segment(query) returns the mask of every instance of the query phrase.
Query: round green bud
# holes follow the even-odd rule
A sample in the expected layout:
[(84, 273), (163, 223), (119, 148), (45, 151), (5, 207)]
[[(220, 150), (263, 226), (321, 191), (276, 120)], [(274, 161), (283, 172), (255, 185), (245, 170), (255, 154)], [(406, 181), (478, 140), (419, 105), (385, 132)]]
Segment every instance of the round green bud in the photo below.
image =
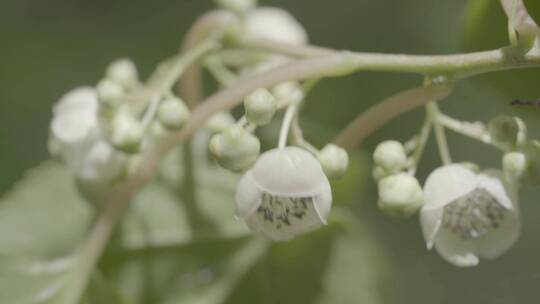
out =
[(208, 121), (205, 127), (213, 133), (218, 133), (223, 132), (236, 124), (236, 120), (235, 119), (230, 113), (226, 112), (220, 112), (218, 113), (213, 115)]
[(244, 104), (246, 115), (247, 120), (252, 123), (259, 126), (265, 125), (269, 123), (273, 118), (277, 108), (277, 104), (276, 100), (272, 94), (266, 89), (262, 88), (255, 91), (247, 96), (244, 101)]
[(378, 204), (379, 209), (390, 216), (401, 217), (408, 217), (414, 214), (420, 209), (424, 202), (423, 192), (421, 186), (416, 178), (405, 173), (397, 173), (399, 174), (389, 176), (379, 181), (378, 186), (378, 193), (379, 197)]
[(209, 147), (210, 151), (220, 165), (225, 168), (234, 172), (240, 172), (245, 170), (252, 166), (258, 157), (260, 150), (260, 142), (258, 138), (243, 128), (235, 125), (229, 128), (223, 132), (215, 135), (210, 139)]
[(159, 107), (157, 115), (158, 119), (162, 125), (168, 129), (173, 130), (177, 130), (184, 126), (190, 115), (190, 111), (182, 100), (176, 97), (172, 97), (162, 101)]
[(108, 79), (104, 79), (98, 83), (96, 89), (98, 98), (101, 104), (109, 108), (115, 108), (119, 106), (123, 103), (125, 95), (124, 89), (118, 84)]
[(236, 13), (241, 14), (245, 14), (257, 6), (257, 0), (215, 0), (217, 5), (225, 9), (227, 9)]
[(488, 126), (488, 130), (491, 136), (492, 143), (506, 150), (514, 150), (517, 146), (521, 144), (526, 140), (527, 132), (526, 126), (522, 120), (517, 117), (505, 116), (499, 116), (494, 118), (489, 122)]
[(348, 167), (349, 162), (349, 158), (348, 154), (346, 150), (333, 144), (328, 144), (321, 150), (317, 156), (325, 174), (330, 178), (338, 178), (344, 175)]
[(113, 82), (120, 86), (125, 88), (129, 88), (135, 86), (138, 82), (138, 73), (137, 69), (135, 65), (131, 60), (127, 59), (120, 59), (111, 63), (108, 67), (106, 73), (106, 77)]
[(380, 143), (376, 148), (374, 152), (373, 157), (375, 164), (380, 167), (387, 172), (391, 174), (399, 172), (406, 168), (408, 166), (408, 162), (406, 152), (403, 145), (399, 142), (394, 140), (389, 140)]
[(139, 151), (140, 146), (144, 133), (144, 129), (140, 122), (130, 115), (123, 113), (119, 113), (114, 117), (112, 122), (110, 126), (110, 140), (112, 145), (116, 148), (127, 153), (135, 153)]
[(503, 171), (506, 177), (509, 181), (518, 182), (522, 182), (526, 177), (528, 164), (527, 159), (525, 154), (518, 152), (508, 152), (503, 157)]

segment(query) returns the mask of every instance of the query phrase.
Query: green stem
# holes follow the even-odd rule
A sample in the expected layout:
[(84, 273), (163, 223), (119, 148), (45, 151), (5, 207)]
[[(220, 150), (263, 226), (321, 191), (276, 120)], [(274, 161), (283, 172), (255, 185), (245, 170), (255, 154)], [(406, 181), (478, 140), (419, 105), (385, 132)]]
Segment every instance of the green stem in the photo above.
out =
[(416, 55), (394, 54), (368, 53), (345, 51), (341, 51), (318, 47), (301, 45), (293, 45), (258, 39), (251, 40), (244, 40), (240, 43), (245, 47), (297, 57), (310, 57), (327, 56), (332, 54), (345, 53), (349, 56), (350, 70), (379, 71), (416, 73), (426, 75), (450, 75), (455, 79), (460, 79), (483, 73), (504, 70), (528, 67), (540, 67), (540, 50), (533, 49), (524, 55), (521, 50), (516, 50), (509, 48), (463, 54), (445, 55)]
[(442, 113), (438, 113), (438, 120), (444, 127), (457, 133), (471, 138), (479, 141), (483, 143), (491, 145), (492, 143), (491, 137), (482, 123), (473, 123), (460, 121), (453, 118)]
[(415, 149), (412, 158), (412, 162), (409, 171), (410, 174), (414, 176), (416, 173), (417, 168), (424, 151), (431, 132), (432, 126), (431, 120), (427, 116), (424, 122), (417, 140)]
[(438, 118), (440, 113), (438, 106), (435, 102), (432, 102), (426, 106), (428, 116), (432, 124), (433, 124), (435, 136), (439, 150), (441, 159), (443, 164), (447, 165), (453, 163), (451, 158), (448, 144), (444, 128), (440, 122)]

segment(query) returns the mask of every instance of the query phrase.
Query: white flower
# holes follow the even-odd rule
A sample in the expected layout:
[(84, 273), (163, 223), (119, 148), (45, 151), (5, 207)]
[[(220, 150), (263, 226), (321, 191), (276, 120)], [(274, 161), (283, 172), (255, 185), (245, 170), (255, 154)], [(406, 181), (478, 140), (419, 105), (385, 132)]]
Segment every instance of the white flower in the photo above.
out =
[(478, 174), (463, 165), (451, 164), (437, 169), (431, 173), (426, 182), (424, 188), (425, 204), (421, 211), (420, 219), (424, 236), (429, 250), (434, 246), (441, 256), (449, 262), (461, 267), (476, 266), (479, 262), (479, 258), (495, 259), (510, 248), (518, 238), (520, 233), (520, 221), (518, 209), (517, 192), (506, 183), (500, 171), (490, 170)]
[(96, 91), (89, 87), (81, 87), (70, 92), (60, 99), (53, 109), (53, 119), (51, 123), (51, 134), (57, 154), (66, 164), (79, 180), (92, 182), (101, 181), (109, 181), (122, 174), (126, 161), (126, 157), (112, 148), (103, 138), (100, 131), (98, 121), (98, 100)]
[(252, 230), (272, 240), (288, 240), (300, 234), (311, 231), (326, 223), (326, 219), (329, 214), (332, 202), (332, 195), (329, 182), (316, 158), (306, 151), (295, 147), (288, 147), (281, 149), (275, 149), (262, 154), (252, 169), (243, 176), (238, 186), (236, 197), (237, 217), (244, 220)]
[(250, 12), (247, 16), (245, 26), (245, 35), (252, 38), (265, 39), (283, 43), (294, 44), (298, 45), (307, 43), (308, 39), (306, 31), (300, 23), (291, 15), (283, 9), (271, 7), (261, 7)]

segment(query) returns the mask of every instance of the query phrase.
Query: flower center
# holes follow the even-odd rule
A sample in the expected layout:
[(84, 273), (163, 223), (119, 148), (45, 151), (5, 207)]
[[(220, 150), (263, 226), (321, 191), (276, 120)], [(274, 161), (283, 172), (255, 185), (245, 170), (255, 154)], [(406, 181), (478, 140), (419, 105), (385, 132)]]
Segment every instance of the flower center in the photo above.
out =
[(463, 240), (476, 239), (487, 234), (490, 230), (497, 229), (503, 220), (507, 209), (502, 206), (487, 190), (478, 188), (465, 196), (460, 198), (444, 207), (443, 218), (443, 226), (447, 228), (454, 233), (458, 234)]
[(313, 208), (313, 201), (312, 197), (286, 197), (274, 196), (265, 192), (262, 196), (262, 201), (257, 210), (258, 215), (265, 223), (275, 225), (275, 229), (280, 229), (284, 226), (291, 226), (293, 222), (302, 220)]

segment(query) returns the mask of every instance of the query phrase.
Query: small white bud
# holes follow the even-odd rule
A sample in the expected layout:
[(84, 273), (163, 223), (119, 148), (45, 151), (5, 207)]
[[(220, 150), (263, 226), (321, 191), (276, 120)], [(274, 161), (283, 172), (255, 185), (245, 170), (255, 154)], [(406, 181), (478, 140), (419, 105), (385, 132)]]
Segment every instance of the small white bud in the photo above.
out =
[(277, 85), (272, 88), (272, 93), (275, 97), (275, 98), (281, 102), (284, 101), (291, 103), (297, 102), (301, 101), (304, 97), (304, 92), (301, 87), (297, 82), (289, 81), (291, 82), (284, 82)]
[(376, 165), (379, 166), (387, 172), (392, 174), (400, 171), (404, 169), (408, 166), (408, 162), (405, 150), (403, 146), (400, 142), (392, 140), (388, 140), (390, 141), (385, 141), (379, 144), (374, 151), (373, 158)]
[(517, 117), (505, 116), (498, 116), (491, 120), (488, 125), (488, 130), (491, 136), (492, 142), (497, 145), (507, 150), (512, 150), (522, 143), (526, 140), (527, 132), (526, 126), (522, 120)]
[(505, 154), (503, 158), (503, 171), (506, 178), (510, 181), (522, 181), (526, 176), (528, 164), (525, 154), (518, 152), (511, 152)]
[(137, 69), (135, 65), (131, 60), (127, 59), (119, 59), (110, 64), (106, 71), (106, 75), (108, 79), (124, 88), (130, 88), (138, 83), (138, 73)]
[(257, 4), (257, 0), (216, 0), (216, 4), (221, 7), (232, 11), (239, 14), (245, 14), (253, 9)]
[(237, 172), (248, 169), (256, 160), (260, 151), (260, 143), (257, 137), (247, 131), (243, 128), (235, 125), (223, 132), (215, 135), (211, 138), (209, 146), (211, 152), (221, 166), (229, 170)]
[(328, 144), (322, 149), (318, 155), (318, 159), (327, 177), (332, 178), (338, 178), (344, 175), (348, 167), (349, 161), (348, 154), (346, 150), (333, 144)]
[(219, 112), (211, 117), (208, 121), (206, 127), (213, 133), (218, 133), (223, 132), (236, 124), (236, 120), (234, 118), (230, 113), (226, 112)]
[(277, 104), (276, 100), (272, 94), (266, 89), (262, 88), (255, 91), (246, 97), (244, 103), (245, 110), (248, 121), (254, 124), (259, 126), (268, 124), (272, 119), (275, 113), (277, 108)]
[(261, 7), (250, 12), (247, 16), (245, 23), (245, 31), (244, 36), (246, 37), (258, 39), (264, 39), (284, 43), (294, 44), (298, 45), (307, 43), (307, 33), (301, 24), (289, 13), (283, 9), (271, 7)]
[(113, 146), (127, 153), (134, 153), (139, 151), (140, 145), (143, 137), (144, 131), (142, 126), (140, 122), (130, 115), (125, 113), (118, 113), (114, 118), (111, 125), (110, 136), (110, 140)]
[(110, 108), (115, 108), (122, 104), (125, 96), (125, 92), (123, 88), (118, 84), (108, 79), (104, 79), (98, 83), (96, 88), (98, 97), (100, 103)]
[(397, 173), (399, 174), (389, 176), (379, 181), (378, 186), (378, 195), (379, 193), (378, 207), (384, 212), (389, 215), (399, 217), (407, 217), (412, 215), (420, 209), (424, 202), (423, 192), (421, 186), (416, 178), (405, 173)]
[(189, 109), (187, 107), (182, 100), (176, 97), (167, 99), (161, 102), (157, 115), (158, 118), (161, 123), (164, 126), (169, 129), (174, 130), (180, 129), (185, 123), (189, 117), (190, 113)]

